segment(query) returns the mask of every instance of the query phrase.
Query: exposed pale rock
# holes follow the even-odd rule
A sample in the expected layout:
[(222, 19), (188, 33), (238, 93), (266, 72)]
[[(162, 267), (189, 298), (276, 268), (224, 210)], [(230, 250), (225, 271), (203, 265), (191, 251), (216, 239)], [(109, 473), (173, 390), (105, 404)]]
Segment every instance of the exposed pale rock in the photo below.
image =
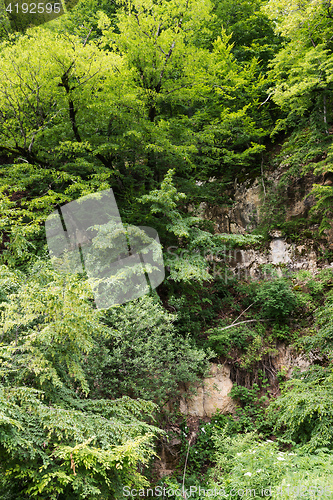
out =
[(292, 248), (283, 238), (279, 237), (272, 240), (270, 244), (270, 257), (271, 263), (276, 264), (284, 263), (288, 263), (292, 262), (291, 255)]
[(252, 249), (235, 249), (226, 256), (226, 262), (234, 271), (234, 273), (242, 274), (245, 278), (249, 277), (254, 278), (262, 278), (263, 275), (260, 269), (261, 265), (274, 264), (277, 268), (278, 274), (282, 275), (282, 270), (278, 267), (282, 265), (291, 272), (296, 272), (302, 269), (309, 270), (314, 273), (317, 269), (317, 256), (310, 241), (307, 247), (306, 245), (299, 246), (287, 243), (285, 239), (280, 237), (276, 237), (271, 241), (268, 249), (259, 251)]
[[(199, 216), (212, 222), (217, 233), (245, 234), (253, 231), (260, 224), (261, 208), (265, 200), (267, 201), (267, 191), (268, 185), (277, 185), (285, 169), (281, 166), (273, 172), (265, 174), (265, 180), (260, 177), (253, 181), (249, 180), (239, 184), (236, 179), (232, 193), (234, 201), (233, 205), (211, 206), (203, 201), (197, 209), (192, 206), (189, 210), (194, 212)], [(258, 277), (258, 267), (263, 264), (285, 265), (291, 271), (297, 271), (301, 269), (307, 269), (313, 272), (317, 270), (318, 257), (314, 249), (314, 242), (309, 240), (301, 254), (295, 244), (288, 244), (285, 240), (281, 231), (277, 229), (270, 232), (272, 239), (269, 252), (264, 254), (247, 250), (235, 259), (235, 263), (231, 265), (239, 270), (245, 268), (251, 277)], [(286, 203), (285, 210), (285, 217), (287, 221), (301, 217), (306, 218), (311, 207), (316, 203), (311, 191), (314, 183), (318, 183), (319, 179), (311, 174), (307, 174), (303, 177), (294, 177), (285, 188)], [(333, 249), (333, 222), (330, 228), (325, 231), (325, 236), (327, 241), (326, 248)], [(319, 227), (315, 225), (311, 228), (315, 231)]]
[(180, 412), (186, 415), (200, 417), (211, 417), (217, 410), (221, 410), (224, 413), (232, 413), (235, 409), (235, 405), (229, 394), (233, 385), (230, 376), (230, 369), (225, 365), (219, 365), (215, 363), (211, 365), (209, 376), (203, 379), (200, 384), (195, 384), (196, 394), (191, 396), (186, 389), (184, 392), (180, 402)]
[(258, 226), (260, 214), (260, 204), (261, 206), (260, 194), (261, 188), (257, 179), (252, 185), (249, 182), (236, 186), (234, 198), (235, 202), (227, 215), (230, 222), (230, 233), (243, 234), (246, 232), (250, 232)]
[(312, 363), (312, 361), (306, 357), (304, 353), (297, 355), (291, 346), (286, 347), (283, 343), (277, 347), (277, 354), (274, 356), (272, 356), (272, 361), (276, 370), (285, 370), (287, 378), (290, 378), (294, 369), (298, 368), (302, 371), (306, 371)]

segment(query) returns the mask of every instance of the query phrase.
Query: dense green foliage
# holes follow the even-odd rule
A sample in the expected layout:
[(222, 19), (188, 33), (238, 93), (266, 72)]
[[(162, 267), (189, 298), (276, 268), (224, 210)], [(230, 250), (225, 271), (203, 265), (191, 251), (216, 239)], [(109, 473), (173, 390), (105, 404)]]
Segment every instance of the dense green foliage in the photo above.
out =
[(86, 357), (107, 333), (91, 303), (91, 293), (83, 280), (75, 277), (60, 277), (42, 263), (34, 265), (29, 276), (1, 267), (2, 314), (1, 375), (1, 497), (6, 498), (58, 498), (61, 493), (67, 498), (111, 498), (114, 493), (121, 488), (123, 481), (144, 484), (144, 478), (137, 474), (136, 465), (138, 460), (146, 462), (152, 452), (149, 443), (158, 430), (142, 421), (142, 415), (151, 416), (155, 406), (149, 402), (132, 401), (128, 398), (111, 401), (106, 399), (94, 400), (85, 398), (89, 391), (86, 373)]
[[(250, 488), (257, 496), (284, 499), (321, 497), (316, 488), (328, 488), (333, 496), (332, 411), (333, 270), (328, 267), (317, 275), (305, 270), (291, 276), (283, 266), (262, 266), (260, 280), (234, 275), (228, 268), (232, 248), (266, 247), (270, 231), (279, 229), (296, 244), (312, 237), (323, 261), (332, 262), (333, 252), (327, 242), (332, 233), (333, 168), (332, 163), (333, 44), (332, 37), (333, 10), (330, 0), (117, 0), (72, 0), (66, 13), (54, 19), (20, 17), (18, 24), (10, 22), (4, 1), (0, 0), (0, 485), (1, 499), (121, 499), (124, 486), (139, 489), (156, 483), (153, 458), (172, 427), (179, 445), (174, 473), (160, 482), (173, 489), (196, 486), (216, 487), (237, 500)], [(60, 206), (91, 193), (113, 188), (124, 226), (151, 226), (159, 233), (166, 271), (164, 283), (139, 299), (98, 311), (85, 273), (60, 274), (50, 266), (44, 222)], [(209, 361), (229, 363), (234, 381), (231, 393), (236, 409), (232, 415), (215, 414), (210, 421), (186, 419), (177, 412), (182, 391), (208, 373)], [(222, 232), (213, 215), (228, 218), (224, 208), (233, 205), (236, 184), (260, 178), (261, 224), (253, 233)], [(269, 361), (282, 345), (318, 363), (304, 372), (274, 371)], [(310, 178), (314, 202), (305, 199), (309, 212), (286, 220), (288, 198), (296, 182), (303, 183)], [(100, 244), (108, 226), (102, 226), (92, 243), (101, 255), (111, 241)]]

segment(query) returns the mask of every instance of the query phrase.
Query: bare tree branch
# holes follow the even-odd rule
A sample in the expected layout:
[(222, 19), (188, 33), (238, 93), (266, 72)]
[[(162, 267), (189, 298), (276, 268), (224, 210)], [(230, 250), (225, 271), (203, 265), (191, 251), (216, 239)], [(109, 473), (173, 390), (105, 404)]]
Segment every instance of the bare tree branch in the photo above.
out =
[(217, 329), (221, 331), (222, 331), (233, 327), (238, 325), (253, 322), (266, 322), (270, 320), (266, 319), (253, 319), (251, 320), (247, 320), (236, 323), (234, 323), (225, 327), (221, 328)]
[(253, 303), (251, 304), (249, 305), (251, 306), (249, 306), (236, 318), (232, 324), (233, 325), (246, 311), (253, 305), (255, 304)]

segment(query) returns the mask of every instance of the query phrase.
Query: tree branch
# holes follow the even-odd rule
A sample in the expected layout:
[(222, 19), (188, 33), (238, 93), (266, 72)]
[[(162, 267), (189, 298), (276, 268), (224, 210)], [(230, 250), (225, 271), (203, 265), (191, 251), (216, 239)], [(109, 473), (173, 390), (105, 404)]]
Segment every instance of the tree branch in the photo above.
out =
[(246, 311), (253, 305), (255, 304), (253, 303), (251, 304), (249, 305), (251, 306), (249, 306), (236, 318), (232, 324), (233, 325)]
[(91, 33), (93, 28), (91, 28), (88, 34), (87, 35), (87, 36), (84, 41), (83, 46), (84, 48), (86, 44)]
[(222, 328), (219, 328), (220, 331), (231, 328), (238, 325), (246, 323), (254, 322), (258, 321), (259, 322), (266, 322), (270, 320), (266, 319), (253, 319), (251, 320), (247, 320), (236, 323), (232, 323), (232, 324)]
[(261, 103), (260, 104), (258, 109), (269, 100), (272, 95), (272, 94), (273, 93), (269, 94), (265, 101)]

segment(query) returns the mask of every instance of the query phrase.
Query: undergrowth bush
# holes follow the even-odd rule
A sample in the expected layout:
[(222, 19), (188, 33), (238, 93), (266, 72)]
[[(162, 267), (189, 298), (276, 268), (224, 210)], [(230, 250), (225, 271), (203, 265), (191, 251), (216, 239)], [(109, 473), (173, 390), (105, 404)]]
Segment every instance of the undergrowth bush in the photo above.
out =
[(256, 433), (251, 433), (230, 437), (222, 433), (216, 432), (213, 436), (216, 448), (215, 460), (217, 465), (209, 471), (209, 483), (205, 488), (217, 492), (216, 498), (222, 499), (231, 498), (238, 500), (246, 498), (263, 498), (268, 497), (275, 500), (284, 500), (332, 498), (333, 490), (332, 468), (333, 464), (333, 455), (322, 453), (315, 455), (301, 454), (294, 451), (280, 451), (277, 444), (271, 440), (261, 441)]
[(297, 296), (291, 288), (290, 283), (284, 278), (277, 278), (271, 281), (260, 282), (256, 294), (255, 299), (256, 303), (260, 305), (261, 314), (263, 318), (271, 319), (281, 321), (286, 321), (292, 314), (298, 305)]
[(333, 433), (333, 411), (332, 407), (333, 391), (333, 374), (332, 369), (314, 365), (305, 372), (295, 372), (294, 377), (284, 384), (281, 395), (270, 403), (267, 413), (267, 423), (271, 425), (273, 431), (277, 436), (279, 442), (299, 447), (306, 452), (312, 452), (316, 450), (328, 451), (332, 449)]

